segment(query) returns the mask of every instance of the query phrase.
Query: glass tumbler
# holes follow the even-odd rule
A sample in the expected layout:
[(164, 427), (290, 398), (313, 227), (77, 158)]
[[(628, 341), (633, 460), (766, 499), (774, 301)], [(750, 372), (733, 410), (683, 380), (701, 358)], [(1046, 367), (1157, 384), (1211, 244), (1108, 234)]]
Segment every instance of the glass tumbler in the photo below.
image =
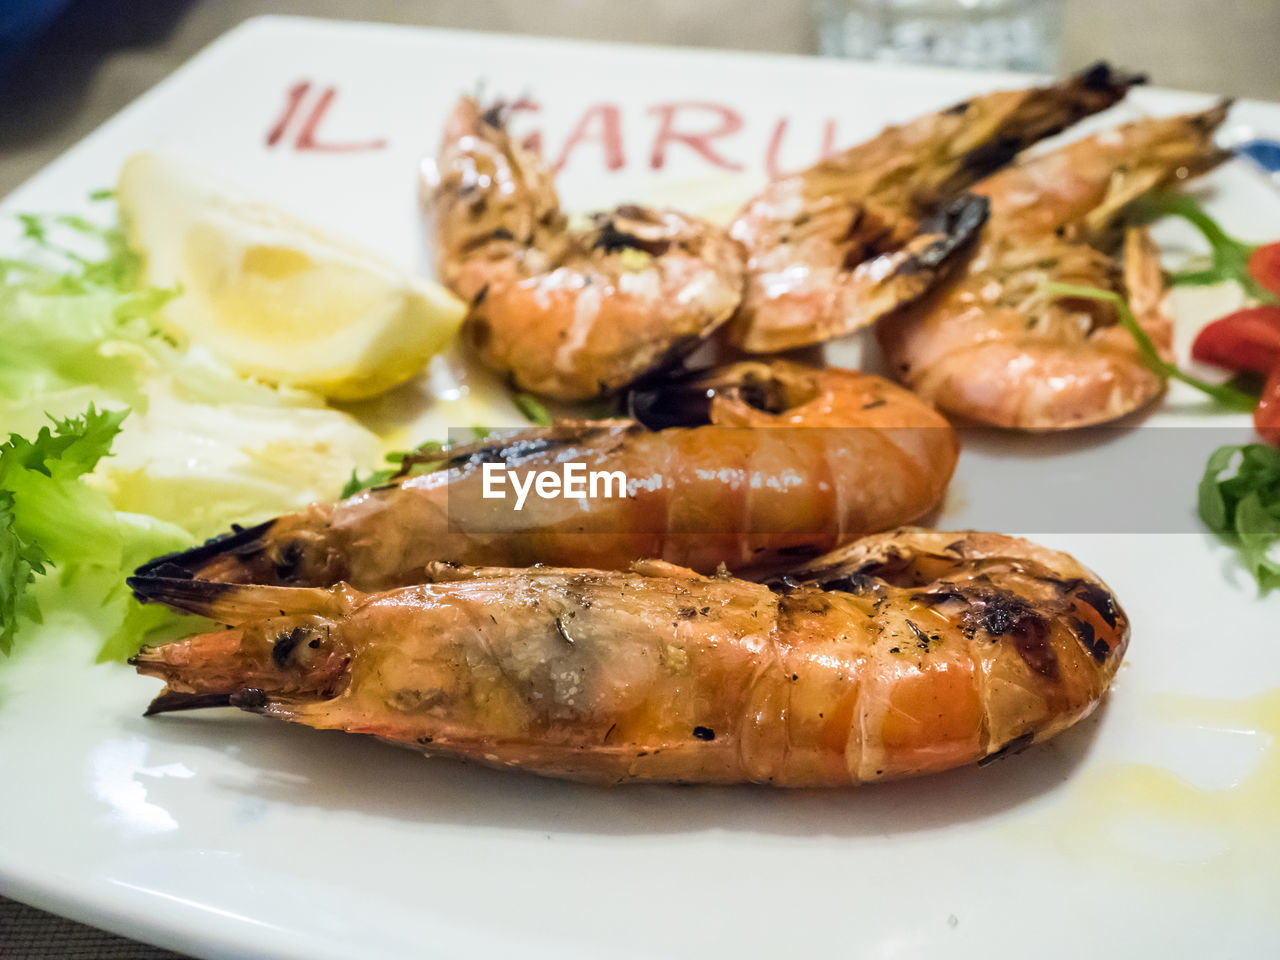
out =
[(1052, 73), (1057, 69), (1062, 0), (812, 0), (822, 54), (885, 61)]

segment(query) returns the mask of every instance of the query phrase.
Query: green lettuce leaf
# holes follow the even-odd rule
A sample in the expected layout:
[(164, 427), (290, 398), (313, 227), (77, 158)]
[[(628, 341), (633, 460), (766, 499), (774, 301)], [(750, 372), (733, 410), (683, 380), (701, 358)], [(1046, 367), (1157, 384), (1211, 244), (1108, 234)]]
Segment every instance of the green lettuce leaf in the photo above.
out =
[(1280, 586), (1280, 560), (1275, 547), (1280, 543), (1280, 449), (1261, 444), (1219, 447), (1210, 457), (1198, 489), (1198, 513), (1207, 527), (1239, 550), (1242, 562), (1264, 591)]
[[(45, 218), (26, 215), (21, 218), (26, 236), (36, 243), (40, 257), (28, 261), (0, 260), (0, 393), (0, 410), (9, 429), (34, 430), (43, 422), (45, 411), (66, 415), (84, 409), (88, 398), (107, 396), (138, 411), (146, 408), (147, 397), (142, 387), (146, 374), (161, 363), (159, 356), (169, 345), (154, 319), (175, 292), (140, 287), (137, 258), (127, 250), (120, 230), (96, 227), (79, 217)], [(68, 232), (81, 249), (56, 244), (50, 237)]]
[(21, 535), (17, 528), (13, 497), (8, 491), (0, 490), (0, 653), (7, 655), (11, 652), (18, 618), (23, 617), (34, 622), (40, 622), (40, 611), (29, 590), (37, 575), (45, 571), (48, 558), (41, 548)]
[(107, 576), (106, 588), (95, 592), (102, 608), (91, 612), (112, 652), (132, 653), (142, 634), (129, 632), (144, 624), (158, 626), (170, 617), (143, 611), (123, 587), (124, 574), (149, 557), (191, 545), (195, 540), (182, 528), (148, 517), (117, 512), (105, 495), (83, 481), (109, 451), (129, 411), (99, 411), (92, 404), (82, 416), (55, 419), (31, 440), (13, 433), (0, 448), (0, 652), (10, 653), (20, 618), (39, 623), (42, 615), (31, 589), (38, 577), (56, 568), (64, 585), (87, 573)]

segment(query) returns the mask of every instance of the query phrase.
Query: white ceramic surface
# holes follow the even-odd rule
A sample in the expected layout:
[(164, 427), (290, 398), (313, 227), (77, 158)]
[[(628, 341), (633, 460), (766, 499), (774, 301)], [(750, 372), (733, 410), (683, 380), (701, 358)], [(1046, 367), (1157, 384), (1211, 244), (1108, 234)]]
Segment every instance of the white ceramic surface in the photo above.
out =
[[(1229, 550), (1194, 530), (1194, 480), (1153, 462), (1133, 471), (1127, 493), (1083, 483), (1090, 462), (1128, 441), (1048, 443), (972, 438), (940, 524), (963, 526), (990, 475), (1021, 469), (1030, 486), (1055, 477), (1077, 514), (1113, 496), (1164, 497), (1180, 519), (1164, 533), (1118, 534), (1061, 524), (1040, 539), (1071, 551), (1111, 582), (1134, 621), (1132, 649), (1104, 710), (1051, 743), (990, 767), (861, 790), (786, 793), (752, 788), (586, 787), (432, 761), (360, 738), (295, 728), (228, 711), (144, 720), (140, 713), (157, 686), (120, 666), (90, 666), (94, 642), (83, 623), (50, 610), (67, 641), (0, 666), (0, 891), (103, 927), (201, 956), (272, 958), (710, 956), (1005, 957), (1263, 956), (1280, 944), (1274, 893), (1280, 874), (1280, 744), (1278, 598), (1261, 599)], [(714, 213), (730, 209), (764, 179), (767, 146), (781, 117), (789, 118), (780, 163), (793, 168), (814, 160), (828, 116), (842, 146), (892, 121), (1019, 78), (778, 58), (606, 46), (267, 18), (233, 32), (7, 199), (2, 210), (74, 211), (90, 190), (110, 183), (126, 154), (147, 146), (182, 151), (256, 186), (301, 214), (419, 269), (427, 263), (415, 198), (417, 160), (433, 150), (444, 113), (461, 90), (527, 95), (543, 107), (520, 118), (554, 156), (590, 104), (616, 106), (623, 166), (610, 171), (607, 150), (589, 138), (572, 153), (562, 179), (565, 204), (576, 209), (653, 197)], [(1276, 236), (1280, 199), (1254, 173), (1232, 165), (1206, 182), (1214, 207), (1241, 236)], [(1248, 438), (1247, 417), (1209, 417), (1195, 396), (1176, 389), (1148, 426), (1213, 425), (1214, 441)], [(655, 137), (668, 114), (676, 132), (707, 132), (740, 116), (742, 129), (708, 142), (729, 171), (675, 138), (654, 170)], [(305, 115), (329, 86), (337, 91), (310, 140), (314, 146), (386, 141), (378, 150), (297, 150)], [(1206, 98), (1139, 90), (1112, 118), (1200, 105)], [(1280, 106), (1242, 103), (1233, 122), (1280, 133)], [(292, 87), (309, 80), (300, 109), (274, 148), (265, 143)], [(1184, 345), (1211, 306), (1185, 297)], [(612, 113), (600, 108), (586, 132), (598, 134)]]

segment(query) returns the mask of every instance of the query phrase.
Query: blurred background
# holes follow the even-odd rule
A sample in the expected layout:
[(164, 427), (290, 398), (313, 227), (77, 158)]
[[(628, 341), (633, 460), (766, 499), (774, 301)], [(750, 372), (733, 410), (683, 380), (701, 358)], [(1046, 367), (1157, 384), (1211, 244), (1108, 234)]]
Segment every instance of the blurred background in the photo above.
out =
[(771, 0), (279, 0), (0, 0), (0, 196), (5, 194), (225, 31), (253, 15), (279, 13), (593, 39), (803, 54), (821, 53), (1053, 71), (1070, 69), (1101, 58), (1148, 72), (1158, 85), (1280, 100), (1280, 0)]

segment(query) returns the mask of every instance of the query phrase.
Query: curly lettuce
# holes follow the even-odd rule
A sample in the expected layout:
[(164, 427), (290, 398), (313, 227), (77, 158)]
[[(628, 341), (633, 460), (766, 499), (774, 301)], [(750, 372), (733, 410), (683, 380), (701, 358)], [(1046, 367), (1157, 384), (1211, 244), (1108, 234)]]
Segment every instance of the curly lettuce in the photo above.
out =
[(149, 517), (118, 512), (103, 494), (84, 483), (84, 479), (108, 453), (128, 411), (99, 411), (92, 404), (82, 416), (55, 420), (30, 440), (14, 433), (0, 447), (0, 652), (10, 653), (21, 622), (42, 623), (41, 609), (33, 591), (37, 578), (56, 569), (64, 587), (86, 574), (101, 573), (113, 580), (100, 599), (100, 607), (89, 611), (105, 636), (101, 658), (127, 657), (143, 634), (171, 619), (165, 611), (141, 608), (128, 594), (119, 575), (152, 555), (192, 545), (193, 539), (185, 529)]
[(45, 572), (50, 558), (37, 543), (25, 536), (19, 527), (12, 493), (0, 489), (0, 653), (7, 655), (11, 652), (20, 617), (38, 623), (42, 621), (40, 609), (29, 589), (38, 575)]

